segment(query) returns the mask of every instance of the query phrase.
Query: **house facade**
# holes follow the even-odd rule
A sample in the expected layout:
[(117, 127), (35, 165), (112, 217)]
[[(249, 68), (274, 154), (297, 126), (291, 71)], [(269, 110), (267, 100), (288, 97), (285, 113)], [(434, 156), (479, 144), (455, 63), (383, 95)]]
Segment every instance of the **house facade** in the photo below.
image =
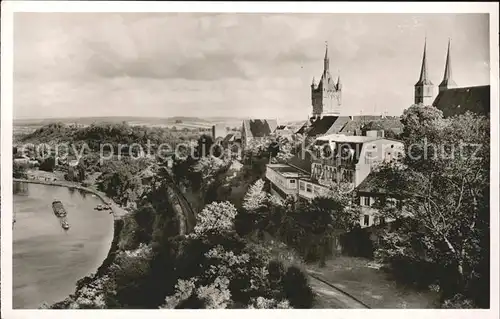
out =
[(382, 137), (375, 132), (376, 136), (349, 136), (334, 134), (321, 137), (316, 140), (313, 147), (313, 153), (311, 167), (311, 179), (318, 181), (318, 185), (328, 185), (332, 183), (346, 183), (351, 185), (353, 189), (356, 187), (368, 176), (375, 166), (385, 161), (390, 161), (403, 155), (404, 150), (404, 146), (402, 142)]

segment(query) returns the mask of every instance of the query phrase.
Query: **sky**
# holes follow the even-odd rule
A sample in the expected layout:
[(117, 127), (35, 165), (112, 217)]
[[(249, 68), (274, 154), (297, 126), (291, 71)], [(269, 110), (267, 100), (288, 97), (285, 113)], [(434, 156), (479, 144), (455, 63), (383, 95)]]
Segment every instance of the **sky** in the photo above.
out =
[(448, 40), (451, 36), (451, 53), (453, 77), (458, 86), (489, 85), (489, 20), (487, 14), (224, 14), (155, 13), (14, 13), (14, 119), (64, 117), (124, 116), (169, 117), (173, 116), (275, 118), (286, 120), (304, 120), (312, 113), (310, 87), (313, 76), (318, 80), (322, 74), (326, 40), (329, 48), (330, 72), (335, 77), (340, 75), (343, 86), (341, 115), (380, 114), (398, 115), (413, 102), (414, 85), (419, 77), (424, 41), (426, 37), (429, 75), (436, 87), (442, 81)]

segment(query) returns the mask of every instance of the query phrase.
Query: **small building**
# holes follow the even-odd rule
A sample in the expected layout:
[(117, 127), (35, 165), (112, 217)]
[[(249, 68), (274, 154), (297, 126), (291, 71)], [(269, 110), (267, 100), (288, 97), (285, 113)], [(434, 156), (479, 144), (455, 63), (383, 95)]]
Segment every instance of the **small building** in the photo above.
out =
[(355, 198), (359, 202), (361, 209), (360, 224), (362, 228), (367, 228), (371, 242), (377, 242), (385, 229), (391, 229), (394, 225), (395, 220), (393, 219), (384, 217), (377, 206), (377, 204), (387, 206), (388, 205), (394, 207), (402, 219), (410, 216), (403, 203), (403, 195), (394, 193), (389, 191), (386, 186), (390, 181), (385, 180), (384, 176), (376, 173), (371, 173), (355, 190), (356, 193)]
[(298, 193), (298, 181), (300, 177), (307, 176), (303, 171), (296, 168), (286, 164), (266, 164), (266, 179), (270, 181), (271, 189), (271, 194), (275, 195), (285, 200), (289, 195), (297, 199)]
[(299, 188), (298, 193), (299, 197), (300, 197), (307, 200), (311, 200), (318, 196), (325, 195), (330, 191), (329, 187), (322, 185), (319, 184), (315, 181), (308, 177), (304, 177), (299, 180)]
[(277, 120), (255, 119), (248, 120), (244, 120), (242, 125), (241, 140), (242, 146), (244, 150), (250, 145), (249, 143), (253, 141), (257, 141), (262, 140), (267, 137), (273, 134), (277, 127)]

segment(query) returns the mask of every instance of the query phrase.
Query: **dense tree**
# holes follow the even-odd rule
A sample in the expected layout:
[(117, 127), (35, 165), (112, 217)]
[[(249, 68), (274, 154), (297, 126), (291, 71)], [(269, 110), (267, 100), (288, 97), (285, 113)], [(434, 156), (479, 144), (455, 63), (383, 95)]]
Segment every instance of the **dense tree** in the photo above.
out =
[(107, 161), (102, 169), (102, 174), (99, 179), (98, 186), (99, 189), (104, 192), (119, 204), (125, 206), (139, 199), (143, 191), (142, 182), (139, 177), (138, 173), (147, 168), (148, 162), (145, 160), (124, 160), (122, 161)]
[(43, 171), (52, 172), (54, 171), (56, 165), (56, 161), (55, 157), (51, 156), (43, 160), (40, 164), (39, 169)]
[(419, 106), (403, 115), (405, 125), (404, 136), (418, 151), (414, 154), (408, 153), (402, 162), (380, 168), (379, 174), (384, 177), (390, 192), (403, 198), (404, 211), (392, 209), (393, 205), (387, 203), (384, 212), (387, 217), (401, 220), (398, 228), (386, 235), (377, 254), (383, 260), (390, 263), (396, 261), (406, 260), (407, 264), (422, 265), (436, 269), (434, 273), (439, 284), (444, 298), (450, 297), (456, 293), (462, 293), (464, 297), (471, 298), (477, 304), (485, 305), (489, 299), (486, 280), (489, 270), (484, 266), (488, 261), (489, 233), (489, 119), (469, 113), (445, 120), (436, 115), (435, 108)]
[(13, 178), (26, 179), (27, 177), (27, 165), (25, 164), (13, 162)]
[[(288, 304), (284, 287), (285, 276), (270, 275), (268, 271), (271, 257), (268, 251), (257, 245), (248, 243), (234, 232), (234, 222), (237, 212), (233, 205), (226, 202), (209, 204), (197, 217), (197, 224), (194, 233), (182, 239), (178, 251), (175, 256), (176, 264), (175, 268), (177, 281), (174, 292), (166, 298), (164, 308), (233, 308), (260, 307), (265, 306), (278, 308), (286, 308)], [(299, 282), (297, 278), (288, 278), (290, 286)], [(310, 291), (306, 279), (305, 286), (299, 291)], [(310, 302), (304, 307), (311, 307), (312, 299), (306, 299), (302, 302)]]

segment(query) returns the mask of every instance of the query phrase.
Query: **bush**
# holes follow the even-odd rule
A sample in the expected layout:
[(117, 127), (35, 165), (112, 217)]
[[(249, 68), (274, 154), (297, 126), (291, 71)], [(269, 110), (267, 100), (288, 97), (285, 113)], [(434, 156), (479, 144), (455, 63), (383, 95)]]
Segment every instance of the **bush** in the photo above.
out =
[(39, 168), (40, 170), (49, 172), (53, 172), (55, 168), (56, 162), (55, 158), (54, 157), (50, 157), (48, 158), (43, 160), (40, 165)]
[(284, 277), (284, 281), (283, 282), (285, 297), (290, 301), (290, 305), (294, 308), (304, 309), (307, 308), (312, 308), (314, 299), (314, 295), (312, 290), (308, 283), (307, 275), (303, 272), (296, 266), (292, 266), (288, 268), (288, 269)]
[(472, 300), (468, 299), (466, 299), (463, 295), (459, 294), (457, 294), (451, 298), (444, 301), (442, 305), (442, 308), (447, 309), (470, 309), (475, 308), (475, 307)]

